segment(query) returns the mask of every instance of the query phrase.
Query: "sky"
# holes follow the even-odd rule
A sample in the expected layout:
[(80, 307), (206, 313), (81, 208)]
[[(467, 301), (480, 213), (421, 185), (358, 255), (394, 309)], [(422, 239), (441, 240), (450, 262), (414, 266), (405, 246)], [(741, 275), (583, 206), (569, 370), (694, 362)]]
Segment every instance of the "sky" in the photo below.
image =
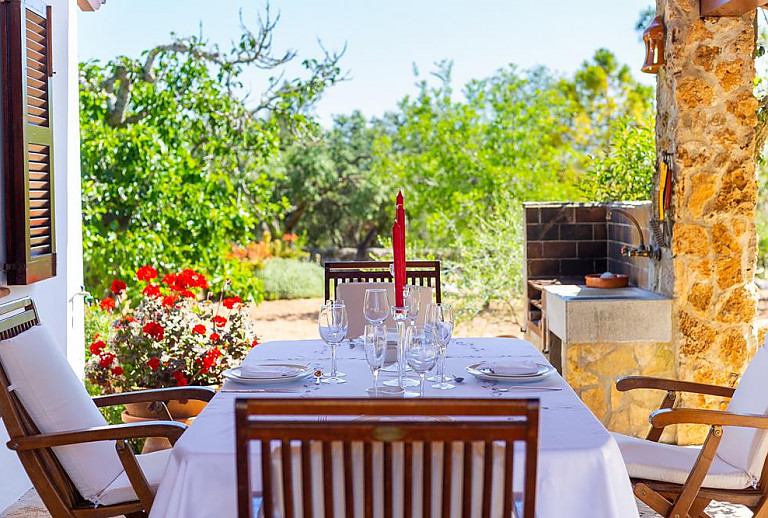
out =
[[(271, 11), (281, 14), (274, 41), (276, 53), (294, 48), (298, 53), (297, 61), (286, 73), (298, 73), (300, 59), (321, 56), (318, 38), (326, 49), (337, 50), (348, 47), (340, 65), (348, 74), (348, 80), (332, 87), (316, 105), (315, 111), (322, 122), (328, 125), (333, 114), (350, 112), (357, 109), (369, 116), (378, 116), (394, 108), (400, 99), (415, 92), (414, 66), (426, 77), (438, 60), (453, 60), (453, 85), (458, 91), (468, 80), (490, 76), (497, 69), (513, 63), (524, 69), (542, 65), (564, 74), (571, 74), (600, 47), (614, 51), (620, 61), (631, 66), (636, 78), (647, 84), (654, 84), (656, 77), (639, 72), (645, 50), (634, 27), (641, 10), (651, 4), (650, 0), (553, 0), (378, 0), (271, 0)], [(120, 55), (138, 57), (142, 51), (170, 41), (170, 32), (181, 36), (202, 33), (210, 42), (226, 46), (239, 37), (239, 11), (247, 25), (254, 28), (265, 4), (258, 0), (108, 0), (98, 12), (79, 12), (79, 52), (81, 61), (96, 59), (106, 61)], [(266, 79), (264, 71), (249, 71), (244, 80), (256, 98)]]

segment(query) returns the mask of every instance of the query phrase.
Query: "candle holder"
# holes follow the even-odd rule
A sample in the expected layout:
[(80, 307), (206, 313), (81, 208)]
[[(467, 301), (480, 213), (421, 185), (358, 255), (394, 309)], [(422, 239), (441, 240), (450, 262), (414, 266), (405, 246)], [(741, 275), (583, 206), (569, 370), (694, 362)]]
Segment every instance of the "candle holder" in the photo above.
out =
[(397, 386), (403, 387), (403, 380), (405, 376), (405, 357), (404, 353), (406, 321), (408, 314), (408, 307), (404, 306), (400, 307), (392, 305), (391, 310), (392, 317), (396, 324), (398, 341), (397, 346), (397, 361), (398, 365), (397, 376)]
[(392, 319), (396, 322), (398, 339), (397, 348), (397, 378), (393, 380), (389, 380), (383, 385), (394, 386), (404, 388), (411, 385), (407, 384), (409, 380), (405, 376), (406, 365), (405, 350), (406, 323), (408, 318), (408, 307), (404, 306), (400, 307), (392, 305), (391, 310)]

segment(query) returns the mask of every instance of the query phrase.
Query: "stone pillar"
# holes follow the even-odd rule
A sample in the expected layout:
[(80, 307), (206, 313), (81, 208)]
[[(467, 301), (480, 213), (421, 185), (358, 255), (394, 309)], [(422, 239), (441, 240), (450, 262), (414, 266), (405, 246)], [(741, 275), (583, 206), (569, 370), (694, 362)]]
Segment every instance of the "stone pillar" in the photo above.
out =
[[(678, 379), (734, 386), (757, 347), (756, 313), (757, 291), (753, 283), (756, 264), (756, 229), (757, 181), (753, 157), (757, 103), (753, 94), (755, 34), (755, 12), (739, 17), (700, 18), (698, 0), (657, 0), (657, 12), (663, 17), (666, 28), (666, 66), (661, 69), (657, 81), (657, 152), (660, 159), (665, 153), (672, 157), (674, 188), (665, 240), (664, 258), (657, 268), (658, 290), (674, 296), (673, 323)], [(702, 429), (692, 427), (679, 427), (677, 441), (684, 445), (702, 439)], [(681, 404), (718, 408), (718, 400), (686, 395)]]

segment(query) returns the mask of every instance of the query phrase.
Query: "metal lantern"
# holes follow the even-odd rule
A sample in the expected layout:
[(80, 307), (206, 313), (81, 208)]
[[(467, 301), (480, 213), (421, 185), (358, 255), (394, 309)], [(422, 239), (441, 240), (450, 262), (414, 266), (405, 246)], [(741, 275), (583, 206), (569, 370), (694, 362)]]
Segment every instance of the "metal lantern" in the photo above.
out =
[(656, 74), (660, 68), (665, 64), (664, 47), (665, 49), (665, 28), (661, 16), (656, 16), (643, 33), (643, 39), (646, 49), (645, 61), (642, 67), (642, 72)]

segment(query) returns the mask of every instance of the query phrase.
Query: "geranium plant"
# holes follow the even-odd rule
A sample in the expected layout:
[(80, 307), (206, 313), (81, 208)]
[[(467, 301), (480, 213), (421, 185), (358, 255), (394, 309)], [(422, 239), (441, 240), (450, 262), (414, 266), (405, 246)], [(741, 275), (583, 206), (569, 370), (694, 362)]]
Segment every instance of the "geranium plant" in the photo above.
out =
[[(158, 281), (158, 271), (150, 266), (145, 266), (136, 271), (136, 287), (130, 287), (123, 280), (114, 280), (111, 285), (112, 296), (104, 298), (99, 304), (100, 310), (112, 315), (112, 323), (106, 336), (95, 335), (87, 353), (86, 374), (88, 380), (106, 392), (129, 390), (137, 387), (150, 388), (190, 385), (209, 385), (219, 383), (223, 370), (239, 365), (250, 349), (258, 343), (249, 320), (247, 307), (238, 296), (224, 297), (223, 293), (213, 300), (204, 299), (202, 294), (209, 291), (208, 281), (202, 274), (190, 269), (168, 274)], [(135, 307), (131, 305), (126, 292), (130, 289), (140, 290), (141, 294)]]

